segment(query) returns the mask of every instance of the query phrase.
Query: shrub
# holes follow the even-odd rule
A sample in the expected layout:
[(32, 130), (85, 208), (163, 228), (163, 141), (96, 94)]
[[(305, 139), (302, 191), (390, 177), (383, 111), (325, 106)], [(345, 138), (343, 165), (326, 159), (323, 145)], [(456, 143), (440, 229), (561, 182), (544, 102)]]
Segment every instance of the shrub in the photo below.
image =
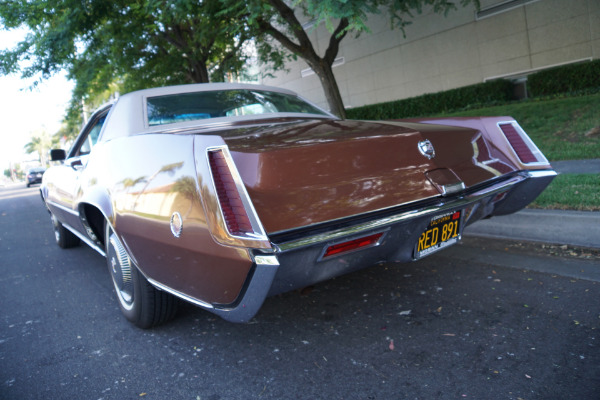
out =
[(419, 117), (447, 112), (457, 111), (462, 109), (507, 102), (513, 100), (513, 84), (509, 81), (501, 79), (436, 93), (427, 94), (411, 98), (347, 109), (347, 117), (351, 119), (359, 119), (376, 120)]
[(527, 85), (528, 91), (531, 97), (535, 97), (552, 96), (562, 94), (577, 94), (578, 92), (595, 91), (600, 90), (600, 59), (594, 61), (567, 65), (553, 68), (537, 72), (528, 76), (527, 81)]

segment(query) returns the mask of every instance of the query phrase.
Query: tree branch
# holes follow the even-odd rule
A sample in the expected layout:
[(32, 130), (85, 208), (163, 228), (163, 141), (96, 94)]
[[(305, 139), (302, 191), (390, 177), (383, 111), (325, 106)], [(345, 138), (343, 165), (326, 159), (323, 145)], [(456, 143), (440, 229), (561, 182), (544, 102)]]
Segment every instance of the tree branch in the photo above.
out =
[(349, 32), (345, 29), (349, 26), (349, 22), (347, 18), (342, 18), (339, 23), (338, 26), (330, 38), (329, 44), (324, 57), (323, 56), (324, 61), (330, 65), (332, 65), (339, 51), (339, 47), (340, 43)]
[(320, 58), (315, 51), (311, 41), (306, 32), (296, 17), (292, 8), (291, 8), (282, 0), (268, 0), (269, 2), (287, 23), (292, 33), (299, 43), (297, 44), (288, 39), (286, 35), (273, 27), (271, 23), (267, 22), (270, 27), (277, 32), (278, 36), (275, 36), (275, 32), (269, 30), (269, 32), (274, 38), (291, 51), (299, 55), (311, 57), (314, 62)]

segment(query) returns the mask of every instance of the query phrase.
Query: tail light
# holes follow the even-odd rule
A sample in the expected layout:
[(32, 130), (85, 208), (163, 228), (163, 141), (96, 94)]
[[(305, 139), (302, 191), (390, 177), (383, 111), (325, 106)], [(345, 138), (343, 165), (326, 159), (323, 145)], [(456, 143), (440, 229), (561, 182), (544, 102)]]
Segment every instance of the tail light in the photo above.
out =
[(546, 158), (519, 125), (519, 124), (514, 121), (509, 122), (502, 122), (498, 124), (499, 129), (501, 130), (509, 142), (519, 159), (524, 164), (547, 164), (548, 162)]
[(214, 202), (206, 202), (207, 212), (207, 218), (211, 227), (211, 232), (214, 238), (219, 242), (226, 245), (255, 248), (271, 248), (270, 243), (262, 226), (231, 156), (226, 146), (210, 148), (206, 150), (208, 165), (213, 183), (207, 190), (218, 201)]
[(344, 242), (329, 246), (325, 251), (322, 257), (322, 259), (336, 255), (338, 255), (360, 249), (375, 246), (379, 244), (384, 232), (379, 233), (360, 238)]
[(233, 235), (239, 236), (249, 233), (253, 233), (253, 228), (238, 191), (232, 174), (229, 168), (222, 150), (214, 150), (208, 152), (208, 157), (218, 198), (228, 231)]

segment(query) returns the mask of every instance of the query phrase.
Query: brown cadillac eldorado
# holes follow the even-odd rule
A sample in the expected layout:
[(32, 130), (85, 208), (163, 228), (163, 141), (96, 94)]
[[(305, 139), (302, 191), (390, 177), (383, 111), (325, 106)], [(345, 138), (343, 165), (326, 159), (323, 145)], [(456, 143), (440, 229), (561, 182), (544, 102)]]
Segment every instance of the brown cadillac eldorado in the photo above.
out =
[(509, 117), (365, 122), (339, 119), (286, 90), (264, 86), (233, 84), (205, 84), (152, 89), (125, 94), (114, 103), (98, 109), (68, 152), (53, 149), (52, 160), (63, 162), (44, 173), (41, 193), (52, 219), (56, 241), (64, 249), (82, 241), (106, 257), (121, 310), (130, 321), (144, 329), (166, 321), (174, 315), (178, 299), (186, 300), (230, 321), (245, 322), (255, 316), (267, 296), (300, 288), (383, 261), (404, 262), (419, 259), (459, 241), (464, 228), (480, 219), (515, 212), (533, 201), (556, 175), (549, 163), (515, 120)]

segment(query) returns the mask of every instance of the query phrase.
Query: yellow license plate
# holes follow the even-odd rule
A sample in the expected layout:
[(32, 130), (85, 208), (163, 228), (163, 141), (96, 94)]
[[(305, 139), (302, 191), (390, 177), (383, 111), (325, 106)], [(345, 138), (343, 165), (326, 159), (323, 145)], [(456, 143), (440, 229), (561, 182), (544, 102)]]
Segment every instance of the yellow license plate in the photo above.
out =
[(428, 227), (419, 238), (415, 247), (414, 258), (419, 259), (457, 242), (461, 239), (461, 231), (462, 211), (453, 211), (444, 214), (436, 215), (430, 222)]

